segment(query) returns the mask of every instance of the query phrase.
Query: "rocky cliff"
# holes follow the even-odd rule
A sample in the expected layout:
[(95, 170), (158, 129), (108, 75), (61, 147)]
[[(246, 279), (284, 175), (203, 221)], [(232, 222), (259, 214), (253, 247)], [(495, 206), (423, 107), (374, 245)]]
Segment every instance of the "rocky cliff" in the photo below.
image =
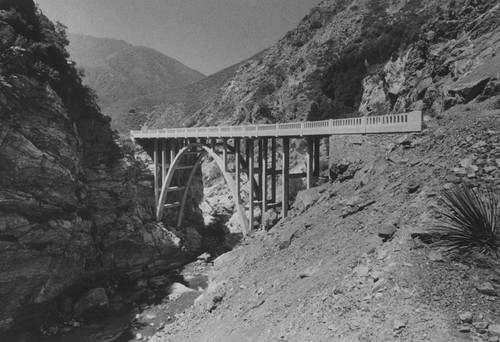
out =
[(424, 1), (408, 0), (393, 1), (371, 0), (349, 0), (341, 1), (325, 0), (308, 14), (295, 29), (289, 32), (276, 45), (246, 62), (228, 82), (196, 112), (192, 121), (200, 125), (231, 124), (325, 119), (361, 115), (375, 115), (421, 109), (426, 114), (435, 114), (454, 105), (482, 99), (499, 92), (498, 80), (500, 60), (496, 52), (499, 45), (499, 3), (493, 0)]
[[(3, 304), (0, 309), (0, 329), (8, 329), (23, 323), (35, 324), (43, 313), (57, 308), (57, 302), (71, 303), (65, 313), (71, 315), (72, 305), (84, 289), (106, 280), (109, 284), (123, 276), (134, 277), (159, 268), (173, 267), (186, 259), (189, 251), (184, 247), (182, 231), (175, 235), (153, 221), (153, 212), (150, 201), (151, 180), (142, 164), (134, 159), (131, 146), (118, 144), (110, 127), (109, 118), (101, 114), (89, 89), (83, 86), (75, 66), (69, 61), (65, 48), (67, 41), (63, 27), (51, 23), (35, 6), (32, 0), (0, 0), (0, 300)], [(196, 234), (190, 234), (189, 247), (200, 248)]]

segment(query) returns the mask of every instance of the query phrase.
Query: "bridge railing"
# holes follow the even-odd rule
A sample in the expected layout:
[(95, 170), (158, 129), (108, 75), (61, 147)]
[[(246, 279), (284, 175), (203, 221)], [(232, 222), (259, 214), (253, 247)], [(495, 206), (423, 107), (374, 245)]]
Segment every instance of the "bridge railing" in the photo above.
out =
[(293, 136), (301, 136), (355, 134), (378, 133), (387, 133), (410, 132), (421, 131), (422, 127), (422, 120), (420, 110), (408, 113), (369, 117), (361, 117), (331, 120), (257, 125), (201, 127), (178, 128), (143, 130), (132, 130), (130, 135), (134, 138), (187, 138), (230, 137)]

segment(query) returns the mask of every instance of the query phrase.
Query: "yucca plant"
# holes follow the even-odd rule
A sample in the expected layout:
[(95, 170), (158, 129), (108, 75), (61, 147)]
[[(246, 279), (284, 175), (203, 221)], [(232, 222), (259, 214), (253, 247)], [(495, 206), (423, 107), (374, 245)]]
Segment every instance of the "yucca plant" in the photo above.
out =
[(443, 208), (437, 210), (441, 217), (439, 222), (430, 232), (436, 236), (436, 245), (444, 247), (448, 250), (455, 250), (462, 254), (466, 254), (478, 252), (483, 254), (500, 256), (500, 213), (498, 196), (490, 190), (483, 193), (464, 186), (455, 188), (444, 193), (444, 201)]
[(499, 98), (495, 100), (491, 103), (490, 102), (489, 109), (493, 110), (500, 109), (500, 98)]

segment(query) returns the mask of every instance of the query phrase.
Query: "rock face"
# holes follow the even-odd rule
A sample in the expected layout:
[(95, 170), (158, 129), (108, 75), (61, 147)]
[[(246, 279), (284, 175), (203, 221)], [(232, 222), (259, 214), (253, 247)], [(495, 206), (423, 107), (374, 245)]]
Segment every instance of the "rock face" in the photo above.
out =
[(83, 86), (74, 66), (66, 61), (64, 32), (35, 10), (35, 4), (30, 0), (14, 1), (0, 0), (0, 23), (2, 40), (0, 46), (0, 300), (3, 304), (0, 309), (0, 330), (25, 322), (36, 323), (36, 319), (55, 298), (71, 289), (82, 292), (82, 280), (91, 285), (97, 277), (109, 275), (119, 270), (132, 278), (151, 268), (181, 262), (187, 255), (181, 252), (180, 239), (153, 221), (150, 199), (150, 186), (142, 165), (134, 159), (127, 146), (120, 146), (114, 141), (108, 118), (100, 113), (88, 89)]

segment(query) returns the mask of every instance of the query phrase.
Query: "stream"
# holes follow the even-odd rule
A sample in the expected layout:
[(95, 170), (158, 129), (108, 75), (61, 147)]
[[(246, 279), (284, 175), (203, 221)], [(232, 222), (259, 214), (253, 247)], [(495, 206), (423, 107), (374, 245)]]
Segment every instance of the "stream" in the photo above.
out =
[(173, 323), (183, 312), (187, 308), (193, 305), (194, 301), (207, 288), (208, 274), (212, 265), (200, 259), (185, 266), (180, 273), (158, 275), (145, 279), (140, 279), (131, 286), (124, 286), (116, 288), (113, 294), (109, 294), (110, 313), (105, 316), (93, 319), (63, 322), (57, 326), (44, 327), (38, 331), (19, 333), (12, 336), (0, 336), (0, 341), (5, 342), (124, 342), (141, 340), (147, 341), (158, 331), (163, 329), (167, 325)]

